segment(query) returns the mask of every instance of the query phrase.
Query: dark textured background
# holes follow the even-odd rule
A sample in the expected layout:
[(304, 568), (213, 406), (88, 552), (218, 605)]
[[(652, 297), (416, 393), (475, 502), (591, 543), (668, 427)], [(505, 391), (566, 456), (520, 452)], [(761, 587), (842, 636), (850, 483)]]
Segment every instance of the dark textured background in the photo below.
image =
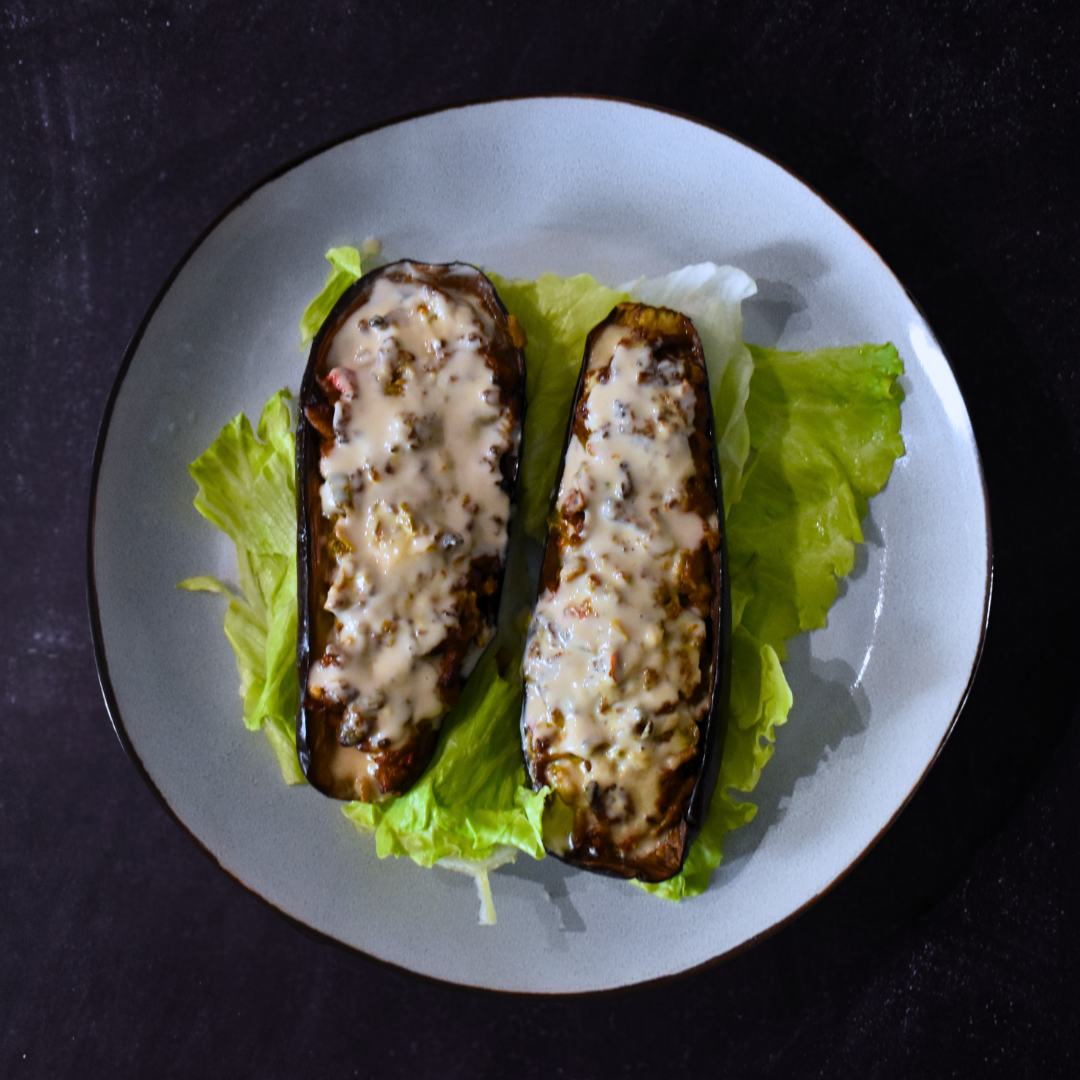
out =
[[(0, 0), (0, 613), (0, 1076), (561, 1076), (684, 1075), (1057, 1077), (1078, 1074), (1080, 951), (1080, 727), (1077, 704), (1080, 397), (1078, 374), (1080, 22), (1069, 2), (818, 4), (790, 0), (724, 5), (680, 0), (607, 4), (415, 3), (45, 4)], [(878, 847), (823, 901), (774, 937), (723, 965), (665, 987), (589, 1001), (495, 997), (421, 981), (307, 939), (222, 875), (168, 818), (126, 760), (112, 731), (96, 681), (84, 587), (87, 496), (97, 425), (127, 342), (170, 270), (216, 213), (269, 170), (331, 138), (405, 113), (483, 97), (571, 91), (622, 96), (685, 112), (722, 127), (778, 158), (823, 194), (876, 246), (924, 309), (956, 368), (984, 459), (997, 555), (993, 607), (983, 664), (966, 710), (930, 777)]]

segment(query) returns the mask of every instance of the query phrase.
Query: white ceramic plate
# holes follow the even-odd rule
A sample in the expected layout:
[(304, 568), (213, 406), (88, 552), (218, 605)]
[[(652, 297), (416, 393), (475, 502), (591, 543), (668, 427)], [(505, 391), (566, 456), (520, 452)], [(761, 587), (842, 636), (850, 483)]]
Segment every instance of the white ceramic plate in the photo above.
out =
[[(905, 804), (939, 751), (964, 701), (979, 654), (989, 602), (990, 546), (980, 464), (964, 402), (932, 332), (881, 258), (833, 210), (783, 168), (723, 133), (681, 117), (619, 101), (536, 98), (460, 107), (389, 125), (344, 141), (276, 174), (229, 209), (192, 249), (158, 297), (125, 357), (97, 446), (90, 532), (91, 605), (102, 685), (117, 731), (136, 764), (181, 825), (237, 880), (299, 923), (382, 961), (451, 982), (510, 991), (594, 991), (669, 977), (726, 955), (786, 921), (830, 887), (867, 850)], [(741, 266), (759, 282), (759, 296), (745, 305), (747, 339), (794, 348), (892, 340), (906, 363), (903, 433), (908, 451), (871, 508), (865, 549), (824, 630), (795, 640), (786, 668), (797, 701), (757, 792), (758, 818), (729, 840), (725, 862), (703, 897), (673, 905), (618, 882), (525, 857), (492, 875), (499, 924), (480, 928), (473, 883), (461, 874), (378, 858), (332, 803), (306, 787), (286, 788), (265, 739), (243, 729), (233, 656), (221, 632), (222, 602), (174, 589), (177, 581), (201, 572), (235, 577), (232, 546), (194, 512), (188, 466), (240, 409), (254, 418), (270, 393), (299, 383), (298, 318), (326, 276), (325, 249), (378, 236), (390, 257), (469, 261), (512, 277), (587, 271), (611, 285), (706, 260)]]

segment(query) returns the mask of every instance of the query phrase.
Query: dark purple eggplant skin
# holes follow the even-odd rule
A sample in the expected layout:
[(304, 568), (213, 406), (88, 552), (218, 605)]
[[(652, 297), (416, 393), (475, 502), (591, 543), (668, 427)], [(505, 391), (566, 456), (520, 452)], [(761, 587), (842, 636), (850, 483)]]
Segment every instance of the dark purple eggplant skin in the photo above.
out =
[[(333, 620), (325, 610), (326, 578), (322, 563), (319, 461), (323, 436), (317, 428), (334, 409), (320, 380), (324, 358), (337, 330), (354, 309), (366, 302), (378, 278), (404, 276), (450, 291), (466, 292), (495, 318), (496, 381), (520, 431), (524, 428), (525, 380), (524, 336), (515, 320), (507, 312), (490, 280), (473, 266), (464, 263), (432, 264), (403, 260), (366, 273), (341, 296), (313, 340), (300, 390), (296, 450), (298, 619), (297, 664), (301, 693), (296, 726), (297, 755), (305, 777), (314, 787), (331, 798), (376, 801), (406, 792), (420, 777), (431, 758), (438, 739), (438, 727), (425, 724), (407, 746), (389, 751), (364, 751), (338, 743), (334, 711), (315, 703), (305, 694), (311, 665), (320, 654)], [(494, 592), (477, 600), (484, 622), (495, 628), (506, 565), (505, 551)], [(520, 460), (521, 440), (516, 451), (507, 452), (500, 463), (504, 490), (513, 498)]]
[[(718, 779), (727, 727), (730, 697), (731, 609), (723, 497), (707, 368), (701, 344), (690, 320), (676, 311), (623, 302), (588, 334), (572, 403), (558, 473), (551, 495), (548, 530), (537, 596), (557, 582), (561, 564), (556, 509), (567, 454), (578, 420), (593, 345), (606, 328), (615, 322), (630, 327), (651, 319), (650, 311), (666, 321), (668, 317), (678, 317), (687, 329), (675, 335), (645, 330), (645, 337), (661, 347), (688, 348), (703, 377), (703, 393), (707, 408), (706, 434), (708, 450), (707, 471), (717, 513), (720, 540), (710, 566), (714, 586), (708, 634), (703, 650), (710, 681), (708, 712), (699, 727), (699, 752), (694, 762), (695, 779), (680, 820), (681, 855), (676, 866), (663, 867), (631, 865), (612, 844), (596, 843), (582, 832), (576, 819), (569, 852), (548, 849), (549, 853), (567, 864), (604, 875), (653, 883), (671, 879), (682, 869), (693, 841), (703, 827)], [(544, 786), (528, 758), (523, 726), (522, 748), (527, 772), (536, 791)], [(559, 796), (550, 794), (547, 810), (551, 810)]]

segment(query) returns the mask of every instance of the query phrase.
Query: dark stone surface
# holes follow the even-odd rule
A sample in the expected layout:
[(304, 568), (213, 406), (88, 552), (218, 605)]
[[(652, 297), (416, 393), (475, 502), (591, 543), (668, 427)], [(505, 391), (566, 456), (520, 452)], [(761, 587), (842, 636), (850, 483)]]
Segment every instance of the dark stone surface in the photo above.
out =
[[(45, 4), (0, 0), (0, 446), (0, 710), (0, 1076), (527, 1076), (692, 1075), (1053, 1077), (1075, 1075), (1080, 1044), (1080, 727), (1077, 707), (1080, 391), (1078, 375), (1080, 20), (1069, 2), (719, 5), (685, 0), (584, 4), (255, 3)], [(936, 766), (890, 833), (829, 896), (774, 937), (721, 966), (665, 987), (587, 1001), (496, 997), (424, 982), (307, 939), (222, 875), (164, 814), (120, 751), (97, 685), (84, 596), (86, 505), (97, 425), (128, 339), (172, 267), (213, 216), (247, 186), (291, 157), (351, 130), (416, 110), (490, 96), (576, 92), (624, 96), (685, 112), (727, 129), (782, 161), (821, 192), (877, 247), (925, 311), (956, 367), (983, 454), (997, 551), (993, 613), (983, 664), (968, 705)]]

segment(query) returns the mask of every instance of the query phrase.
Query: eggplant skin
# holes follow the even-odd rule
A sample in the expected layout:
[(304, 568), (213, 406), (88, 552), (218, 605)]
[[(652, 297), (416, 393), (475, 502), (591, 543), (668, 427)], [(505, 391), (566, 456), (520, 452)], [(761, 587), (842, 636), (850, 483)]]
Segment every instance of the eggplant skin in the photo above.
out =
[[(730, 607), (722, 499), (707, 372), (701, 344), (690, 320), (680, 313), (639, 304), (620, 304), (587, 338), (550, 513), (536, 608), (526, 644), (522, 739), (526, 766), (533, 789), (552, 788), (545, 811), (544, 835), (547, 851), (571, 865), (614, 876), (658, 883), (678, 874), (705, 819), (718, 774), (727, 719), (730, 654)], [(655, 384), (671, 415), (671, 401), (683, 401), (681, 450), (668, 451), (662, 410), (636, 407), (634, 384)], [(687, 521), (696, 514), (701, 532), (683, 533), (691, 546), (653, 547), (663, 533), (649, 521)], [(658, 503), (683, 515), (664, 519), (648, 500), (652, 493), (674, 490), (660, 470), (670, 467), (680, 479), (677, 504), (665, 495)], [(615, 342), (641, 358), (634, 369), (619, 354)], [(576, 687), (591, 680), (600, 688), (582, 697)], [(660, 654), (673, 666), (641, 668)], [(628, 610), (624, 596), (647, 601)], [(635, 564), (635, 554), (648, 546), (651, 553)], [(657, 704), (651, 713), (638, 707), (649, 700)]]
[[(297, 723), (297, 753), (305, 777), (318, 790), (332, 798), (377, 801), (406, 792), (419, 778), (434, 753), (439, 728), (495, 628), (506, 561), (506, 528), (518, 470), (525, 405), (524, 335), (485, 275), (467, 263), (429, 264), (404, 260), (364, 275), (342, 295), (313, 341), (300, 391), (296, 454), (298, 611), (297, 662), (301, 692)], [(368, 681), (377, 678), (374, 660), (342, 658), (343, 625), (333, 596), (342, 589), (341, 566), (356, 547), (342, 541), (340, 508), (335, 501), (329, 515), (325, 499), (337, 500), (333, 485), (319, 470), (324, 456), (332, 470), (344, 440), (348, 454), (380, 423), (409, 424), (404, 452), (373, 467), (361, 456), (343, 504), (352, 509), (354, 493), (385, 488), (389, 473), (409, 474), (418, 447), (435, 446), (454, 459), (458, 484), (467, 477), (453, 426), (478, 402), (476, 387), (486, 385), (484, 400), (503, 439), (497, 444), (498, 460), (485, 460), (490, 505), (505, 506), (506, 521), (489, 514), (477, 529), (432, 533), (428, 522), (415, 520), (405, 500), (371, 503), (378, 495), (367, 495), (357, 514), (396, 513), (406, 529), (430, 540), (427, 546), (465, 553), (441, 575), (452, 585), (453, 617), (440, 643), (428, 651), (409, 645), (425, 665), (427, 705), (435, 698), (439, 715), (391, 721), (390, 737), (376, 698), (366, 717), (351, 701), (372, 702)], [(407, 407), (409, 387), (434, 374), (445, 346), (453, 364), (463, 347), (448, 339), (433, 342), (434, 352), (408, 352), (409, 338), (393, 318), (369, 317), (360, 310), (391, 290), (427, 289), (419, 319), (452, 310), (455, 302), (468, 304), (484, 332), (468, 338), (491, 377), (471, 385), (473, 397), (445, 405), (445, 416), (393, 412)], [(351, 337), (334, 344), (339, 334), (376, 333), (390, 335), (390, 376), (382, 350), (376, 365), (362, 369), (352, 385), (339, 360), (351, 347)], [(391, 605), (388, 627), (401, 615), (400, 641), (431, 631), (414, 615), (415, 596), (395, 597), (385, 578), (369, 594)], [(483, 518), (484, 498), (469, 503), (471, 487), (453, 496), (440, 490), (436, 501), (473, 520)], [(384, 683), (392, 705), (418, 697), (416, 667)], [(363, 691), (325, 693), (325, 675), (351, 663)], [(501, 522), (502, 550), (472, 552), (473, 536), (497, 537)], [(354, 403), (359, 419), (347, 437), (341, 434)], [(367, 536), (374, 536), (368, 555), (382, 542), (381, 522)], [(376, 557), (393, 561), (399, 548), (382, 547)], [(345, 586), (360, 592), (359, 575)], [(438, 616), (446, 623), (446, 592)], [(472, 375), (484, 375), (472, 360)], [(390, 653), (373, 654), (382, 662)]]

